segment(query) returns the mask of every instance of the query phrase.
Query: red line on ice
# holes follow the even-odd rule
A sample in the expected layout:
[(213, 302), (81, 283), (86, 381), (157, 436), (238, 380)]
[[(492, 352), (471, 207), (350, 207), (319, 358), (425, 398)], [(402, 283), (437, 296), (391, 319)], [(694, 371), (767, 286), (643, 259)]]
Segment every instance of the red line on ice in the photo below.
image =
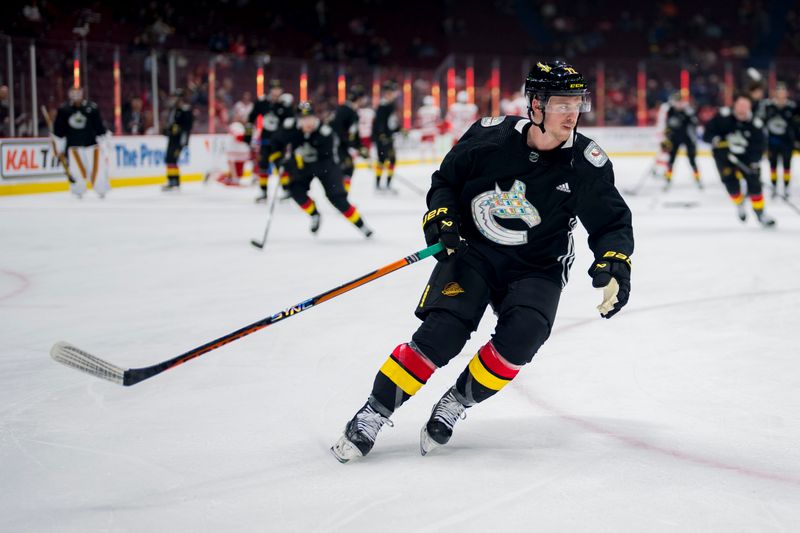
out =
[(20, 282), (20, 286), (19, 286), (8, 293), (0, 296), (0, 301), (4, 301), (12, 298), (18, 295), (28, 289), (30, 285), (30, 280), (23, 274), (16, 272), (3, 269), (0, 269), (0, 273), (4, 274), (11, 277), (16, 278)]

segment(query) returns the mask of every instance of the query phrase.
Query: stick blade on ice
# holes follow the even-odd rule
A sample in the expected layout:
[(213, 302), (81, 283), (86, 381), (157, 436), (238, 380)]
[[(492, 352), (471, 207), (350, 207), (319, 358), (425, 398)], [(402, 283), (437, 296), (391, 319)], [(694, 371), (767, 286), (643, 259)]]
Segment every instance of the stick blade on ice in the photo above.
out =
[(125, 370), (96, 357), (66, 342), (61, 341), (53, 345), (50, 352), (51, 357), (58, 362), (62, 364), (76, 369), (99, 378), (107, 380), (120, 385), (124, 385), (124, 376)]

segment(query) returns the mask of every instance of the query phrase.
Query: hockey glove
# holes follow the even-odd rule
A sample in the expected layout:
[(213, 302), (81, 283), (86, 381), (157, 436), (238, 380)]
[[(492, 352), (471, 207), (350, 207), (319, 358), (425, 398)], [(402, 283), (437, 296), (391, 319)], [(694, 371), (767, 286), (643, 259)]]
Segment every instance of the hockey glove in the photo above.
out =
[(450, 212), (449, 208), (444, 207), (430, 210), (423, 218), (423, 227), (426, 243), (430, 246), (438, 242), (442, 243), (444, 250), (434, 255), (437, 260), (441, 261), (461, 250), (465, 249), (466, 243), (461, 240), (457, 218)]
[(249, 146), (251, 144), (252, 140), (253, 128), (252, 124), (248, 123), (245, 127), (245, 133), (243, 137), (243, 142)]
[(597, 308), (603, 318), (610, 318), (628, 303), (630, 288), (630, 259), (624, 254), (610, 251), (605, 253), (601, 259), (597, 260), (589, 270), (589, 274), (593, 279), (592, 284), (594, 288), (603, 288), (603, 301)]

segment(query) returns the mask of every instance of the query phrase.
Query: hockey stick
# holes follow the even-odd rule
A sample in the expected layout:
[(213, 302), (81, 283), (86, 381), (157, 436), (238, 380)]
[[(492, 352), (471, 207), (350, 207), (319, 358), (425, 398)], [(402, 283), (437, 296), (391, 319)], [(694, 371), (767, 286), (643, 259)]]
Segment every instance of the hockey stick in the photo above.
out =
[(297, 304), (279, 311), (272, 315), (234, 331), (182, 354), (157, 364), (146, 367), (124, 369), (105, 361), (63, 341), (55, 344), (50, 352), (52, 358), (65, 365), (123, 386), (131, 386), (241, 338), (289, 317), (296, 315), (326, 301), (397, 270), (426, 258), (443, 250), (441, 243), (437, 243), (413, 254)]
[(797, 213), (800, 214), (800, 206), (799, 206), (791, 201), (788, 197), (784, 196), (783, 199), (784, 203)]
[(274, 210), (278, 193), (279, 186), (279, 180), (278, 176), (273, 176), (273, 181), (278, 184), (277, 186), (272, 187), (271, 195), (269, 199), (268, 216), (262, 239), (259, 241), (255, 239), (251, 239), (250, 243), (255, 247), (259, 249), (263, 249), (266, 241), (273, 217)]
[(50, 118), (46, 106), (42, 105), (40, 109), (42, 113), (48, 128), (51, 147), (53, 151), (54, 156), (57, 157), (65, 172), (67, 178), (70, 183), (76, 183), (75, 179), (70, 173), (67, 162), (64, 156), (59, 154), (56, 146), (52, 120)]
[(631, 188), (623, 189), (623, 193), (630, 196), (634, 196), (638, 195), (646, 184), (648, 180), (656, 175), (656, 169), (659, 161), (655, 159), (641, 176), (638, 182)]
[(404, 184), (408, 188), (417, 194), (421, 196), (426, 196), (426, 191), (419, 187), (409, 180), (400, 175), (394, 175), (393, 178)]

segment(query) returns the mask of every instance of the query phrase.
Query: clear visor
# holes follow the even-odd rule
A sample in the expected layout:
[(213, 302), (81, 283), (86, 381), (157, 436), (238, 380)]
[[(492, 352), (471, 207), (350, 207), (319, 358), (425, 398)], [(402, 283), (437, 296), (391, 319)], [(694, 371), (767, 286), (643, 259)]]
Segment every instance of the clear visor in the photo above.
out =
[(540, 100), (539, 108), (544, 110), (547, 113), (566, 114), (591, 112), (591, 101), (589, 92), (573, 97), (566, 95), (556, 98), (554, 102), (552, 97), (560, 95), (552, 95), (545, 97), (543, 104)]

